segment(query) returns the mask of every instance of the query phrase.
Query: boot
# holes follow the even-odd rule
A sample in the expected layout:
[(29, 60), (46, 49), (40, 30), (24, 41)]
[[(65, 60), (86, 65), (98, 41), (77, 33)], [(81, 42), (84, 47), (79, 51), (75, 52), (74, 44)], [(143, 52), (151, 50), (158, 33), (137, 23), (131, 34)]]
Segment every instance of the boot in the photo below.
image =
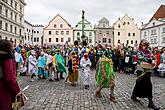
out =
[(63, 74), (64, 73), (60, 73), (60, 78), (63, 79), (64, 79)]
[(114, 102), (115, 104), (116, 102), (116, 97), (110, 94), (110, 101)]
[(98, 91), (97, 90), (95, 95), (98, 97), (102, 97), (101, 93)]
[(155, 110), (160, 110), (160, 108), (154, 105), (153, 101), (149, 101), (148, 108), (151, 108)]
[(135, 97), (131, 96), (131, 99), (136, 102), (140, 103), (142, 101), (139, 100)]

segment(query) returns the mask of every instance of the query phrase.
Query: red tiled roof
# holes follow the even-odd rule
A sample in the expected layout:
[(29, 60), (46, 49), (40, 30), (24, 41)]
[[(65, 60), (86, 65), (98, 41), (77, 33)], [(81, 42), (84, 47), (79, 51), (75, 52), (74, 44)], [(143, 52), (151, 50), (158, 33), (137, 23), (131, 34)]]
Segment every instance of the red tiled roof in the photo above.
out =
[(155, 19), (154, 18), (158, 20), (160, 18), (165, 18), (165, 5), (161, 5), (157, 11), (156, 12), (151, 19)]

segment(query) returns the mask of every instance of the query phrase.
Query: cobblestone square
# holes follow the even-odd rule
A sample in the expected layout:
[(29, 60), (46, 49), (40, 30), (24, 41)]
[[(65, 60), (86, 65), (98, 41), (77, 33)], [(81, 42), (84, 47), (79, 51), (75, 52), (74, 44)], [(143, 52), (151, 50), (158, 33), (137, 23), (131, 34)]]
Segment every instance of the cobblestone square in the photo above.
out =
[[(109, 99), (109, 90), (104, 88), (102, 92), (103, 96), (102, 98), (97, 98), (95, 95), (96, 86), (94, 77), (95, 71), (91, 71), (91, 78), (90, 89), (88, 90), (84, 89), (82, 81), (82, 76), (80, 71), (79, 74), (79, 81), (77, 86), (75, 87), (70, 86), (69, 84), (64, 82), (64, 80), (60, 80), (59, 82), (50, 82), (47, 80), (38, 80), (34, 82), (30, 82), (30, 78), (28, 77), (23, 77), (25, 76), (20, 77), (20, 83), (21, 87), (23, 87), (27, 85), (31, 86), (25, 91), (25, 93), (29, 99), (28, 100), (26, 104), (22, 109), (23, 110), (149, 110), (147, 107), (148, 103), (148, 99), (142, 99), (140, 100), (144, 103), (142, 105), (138, 103), (134, 102), (130, 99), (132, 90), (134, 86), (136, 78), (136, 76), (134, 75), (129, 75), (116, 73), (116, 83), (115, 94), (117, 98), (117, 103), (112, 103)], [(156, 77), (152, 77), (153, 86), (153, 90), (154, 100), (155, 104), (160, 106), (162, 110), (165, 109), (165, 88), (164, 83), (165, 85), (165, 79), (163, 78)]]

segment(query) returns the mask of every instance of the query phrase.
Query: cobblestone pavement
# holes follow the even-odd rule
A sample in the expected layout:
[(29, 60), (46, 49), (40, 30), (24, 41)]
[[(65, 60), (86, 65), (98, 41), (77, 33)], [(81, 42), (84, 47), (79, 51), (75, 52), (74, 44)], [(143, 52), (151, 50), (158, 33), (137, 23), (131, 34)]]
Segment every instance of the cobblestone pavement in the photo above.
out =
[[(104, 97), (100, 98), (95, 97), (95, 92), (96, 88), (94, 76), (95, 71), (91, 71), (91, 81), (90, 88), (89, 90), (85, 90), (83, 86), (82, 81), (81, 72), (79, 73), (80, 75), (78, 85), (75, 87), (70, 86), (69, 84), (64, 82), (64, 80), (62, 80), (58, 82), (50, 82), (46, 80), (38, 80), (34, 82), (29, 82), (30, 78), (26, 76), (26, 77), (22, 76), (21, 78), (20, 76), (20, 83), (21, 87), (25, 87), (27, 85), (31, 86), (25, 91), (25, 93), (29, 99), (28, 100), (22, 110), (149, 110), (147, 107), (148, 103), (147, 99), (141, 99), (143, 103), (144, 104), (141, 104), (134, 102), (130, 99), (132, 90), (134, 86), (136, 77), (135, 75), (129, 75), (116, 73), (116, 85), (115, 94), (117, 97), (117, 103), (112, 103), (109, 99), (109, 90), (107, 89), (103, 89), (102, 92), (103, 96)], [(165, 110), (165, 78), (153, 77), (152, 77), (154, 97), (154, 102), (161, 107), (162, 110), (164, 109)]]

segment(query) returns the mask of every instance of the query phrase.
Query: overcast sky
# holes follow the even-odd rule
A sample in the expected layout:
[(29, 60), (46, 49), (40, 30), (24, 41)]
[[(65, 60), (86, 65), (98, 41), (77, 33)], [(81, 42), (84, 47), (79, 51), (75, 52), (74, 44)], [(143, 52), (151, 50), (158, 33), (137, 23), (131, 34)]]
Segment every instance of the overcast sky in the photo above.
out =
[(74, 28), (77, 23), (77, 22), (81, 20), (81, 10), (85, 10), (85, 18), (93, 24), (91, 25), (93, 25), (97, 24), (99, 20), (103, 17), (105, 17), (110, 21), (110, 25), (112, 25), (119, 17), (123, 17), (126, 12), (131, 18), (134, 18), (136, 24), (137, 23), (139, 27), (143, 21), (145, 24), (152, 16), (162, 3), (163, 4), (165, 5), (165, 0), (25, 0), (27, 4), (25, 8), (25, 20), (26, 20), (33, 24), (42, 24), (45, 26), (47, 26), (50, 20), (59, 13), (63, 18), (67, 20), (70, 25)]

